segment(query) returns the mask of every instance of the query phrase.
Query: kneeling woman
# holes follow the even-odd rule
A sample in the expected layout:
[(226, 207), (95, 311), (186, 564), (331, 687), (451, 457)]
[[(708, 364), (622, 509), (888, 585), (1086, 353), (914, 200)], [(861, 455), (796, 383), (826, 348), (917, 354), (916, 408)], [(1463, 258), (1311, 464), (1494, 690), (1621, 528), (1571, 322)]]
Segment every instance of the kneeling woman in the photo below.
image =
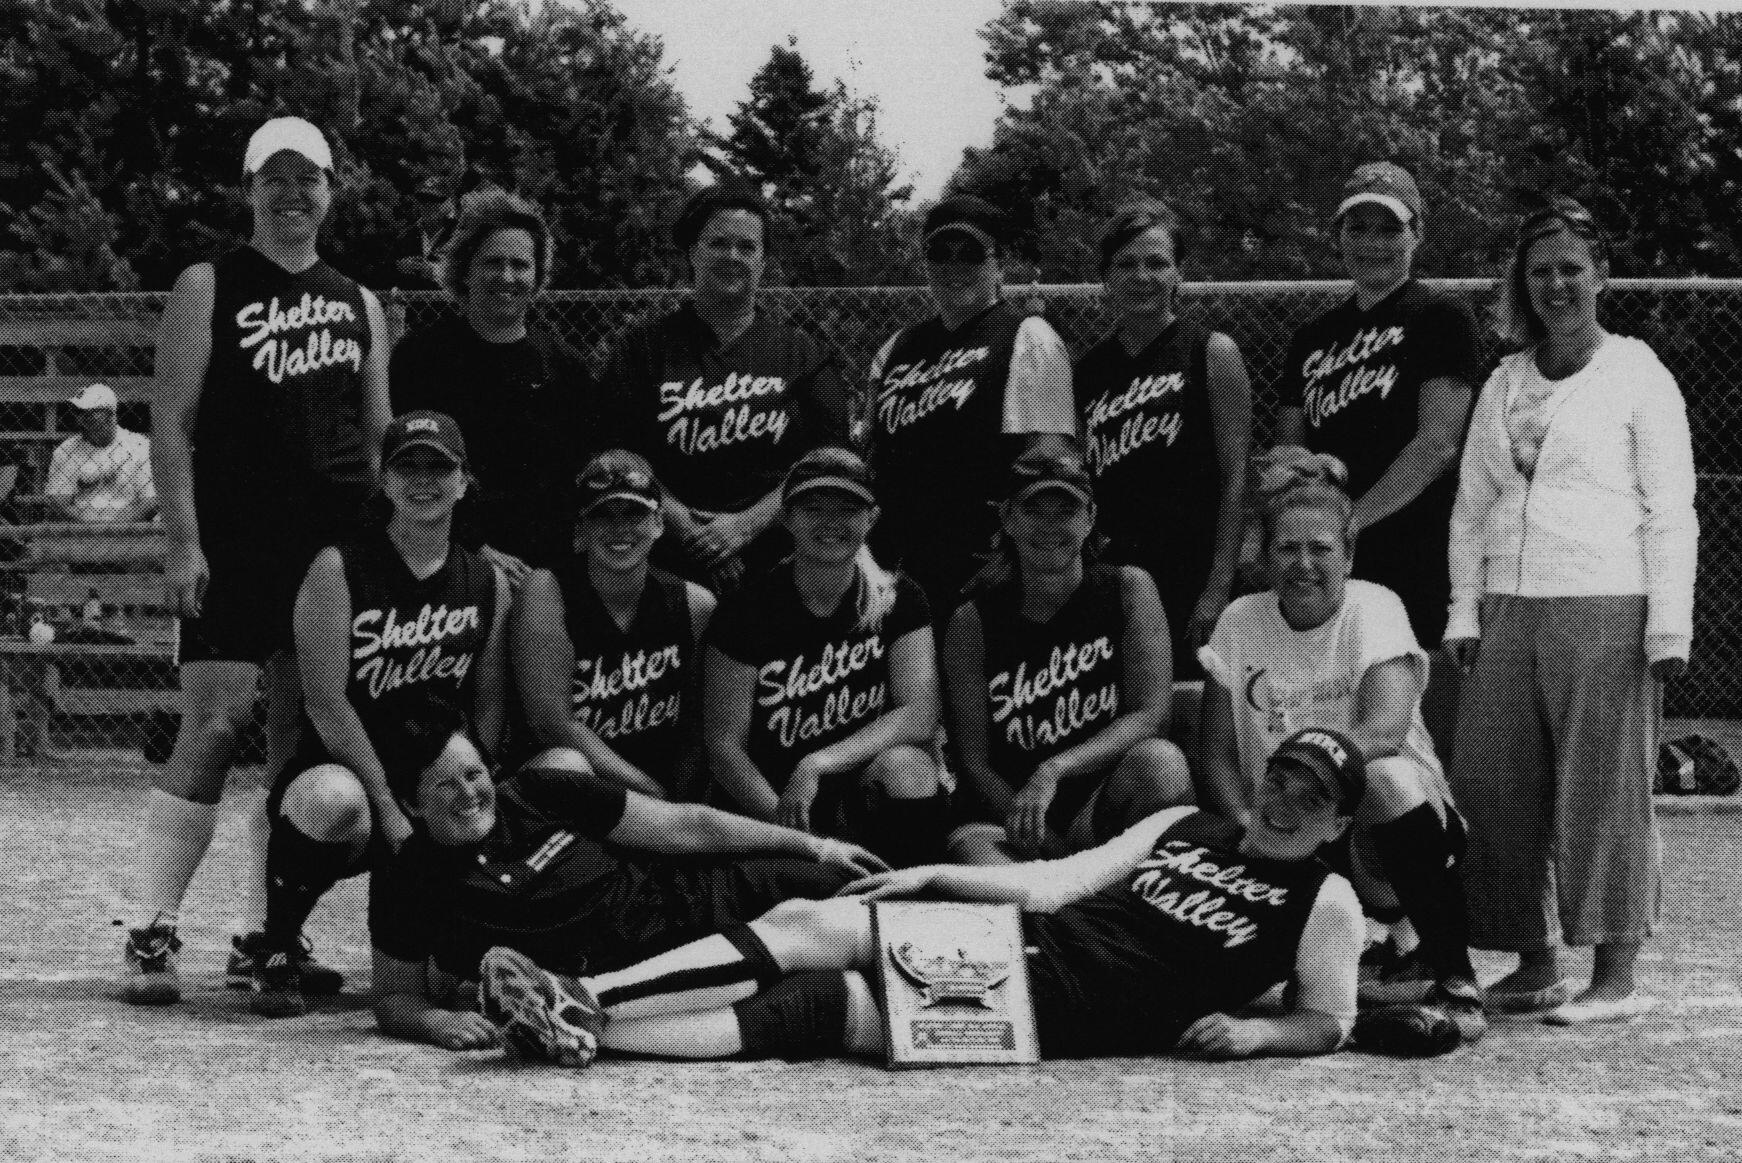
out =
[(382, 488), (392, 516), (353, 543), (327, 547), (315, 558), (298, 594), (293, 627), (306, 704), (300, 746), (270, 795), (266, 920), (251, 1008), (267, 1017), (293, 1016), (305, 1012), (300, 966), (301, 927), (320, 896), (339, 880), (366, 871), (374, 860), (397, 850), (412, 831), (409, 820), (390, 790), (382, 758), (396, 749), (399, 726), (436, 698), (468, 705), (485, 745), (494, 746), (502, 725), (508, 585), (493, 565), (450, 539), (455, 508), (471, 486), (464, 440), (451, 417), (426, 410), (397, 417), (384, 434)]
[(716, 604), (712, 593), (649, 565), (649, 556), (666, 528), (661, 512), (662, 490), (642, 456), (614, 449), (591, 460), (579, 476), (579, 551), (550, 570), (533, 570), (519, 592), (511, 620), (511, 650), (515, 678), (535, 749), (570, 748), (584, 755), (595, 774), (657, 798), (689, 799), (699, 767), (699, 641)]
[(711, 624), (705, 674), (704, 738), (715, 781), (741, 812), (809, 832), (859, 840), (894, 864), (918, 862), (941, 848), (948, 807), (929, 748), (939, 719), (939, 693), (930, 616), (922, 591), (904, 576), (886, 571), (873, 559), (864, 541), (878, 514), (869, 469), (855, 453), (827, 446), (803, 456), (786, 475), (781, 494), (783, 519), (794, 540), (794, 556), (750, 586), (722, 602)]
[(1407, 917), (1421, 941), (1414, 962), (1390, 967), (1388, 979), (1363, 987), (1364, 1001), (1417, 1001), (1430, 992), (1456, 1016), (1467, 1040), (1481, 1035), (1482, 1001), (1467, 952), (1463, 894), (1457, 865), (1464, 852), (1464, 823), (1453, 806), (1420, 709), (1429, 665), (1398, 595), (1375, 583), (1349, 579), (1354, 553), (1353, 504), (1341, 487), (1342, 464), (1326, 456), (1267, 499), (1263, 511), (1263, 549), (1273, 590), (1236, 599), (1225, 611), (1200, 656), (1208, 676), (1203, 701), (1200, 778), (1206, 806), (1236, 820), (1250, 820), (1261, 779), (1274, 750), (1292, 733), (1311, 727), (1345, 732), (1367, 760), (1367, 789), (1355, 815), (1352, 851), (1332, 849), (1326, 855), (1351, 873), (1370, 915), (1392, 922)]
[(945, 654), (951, 730), (958, 756), (979, 797), (973, 813), (986, 821), (957, 829), (951, 844), (953, 858), (969, 863), (1007, 863), (1016, 854), (1029, 858), (1091, 848), (1161, 808), (1192, 802), (1192, 780), (1182, 751), (1163, 737), (1171, 707), (1172, 673), (1169, 628), (1153, 582), (1142, 568), (1090, 565), (1083, 552), (1096, 520), (1089, 475), (1076, 455), (1031, 449), (1011, 465), (1002, 514), (1001, 557), (989, 564), (949, 623)]

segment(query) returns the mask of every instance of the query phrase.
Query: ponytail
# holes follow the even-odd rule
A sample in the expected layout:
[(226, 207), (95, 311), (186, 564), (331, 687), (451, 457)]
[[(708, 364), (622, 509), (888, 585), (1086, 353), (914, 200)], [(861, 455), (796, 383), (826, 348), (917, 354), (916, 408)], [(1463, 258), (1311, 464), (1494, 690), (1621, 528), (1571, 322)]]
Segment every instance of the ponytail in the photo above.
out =
[(861, 544), (855, 560), (858, 577), (856, 606), (858, 615), (857, 629), (878, 631), (884, 618), (893, 607), (896, 597), (895, 575), (876, 561), (868, 545)]

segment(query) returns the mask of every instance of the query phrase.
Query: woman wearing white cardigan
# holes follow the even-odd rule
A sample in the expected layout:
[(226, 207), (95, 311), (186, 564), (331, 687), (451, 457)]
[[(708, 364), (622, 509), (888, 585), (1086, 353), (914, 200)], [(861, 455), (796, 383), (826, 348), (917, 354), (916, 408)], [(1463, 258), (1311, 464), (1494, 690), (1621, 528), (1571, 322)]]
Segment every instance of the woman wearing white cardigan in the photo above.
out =
[[(1657, 916), (1661, 860), (1650, 795), (1661, 713), (1660, 683), (1683, 673), (1689, 653), (1697, 535), (1691, 445), (1684, 404), (1674, 379), (1644, 342), (1604, 331), (1595, 310), (1607, 277), (1607, 241), (1588, 212), (1570, 199), (1558, 198), (1523, 221), (1505, 284), (1506, 323), (1526, 349), (1503, 360), (1479, 396), (1463, 456), (1450, 540), (1451, 602), (1446, 644), (1471, 676), (1460, 712), (1449, 782), (1472, 830), (1465, 868), (1472, 946), (1518, 952), (1520, 967), (1490, 987), (1489, 1009), (1542, 1012), (1552, 1024), (1628, 1019), (1652, 1004), (1635, 992), (1634, 964)], [(1591, 984), (1575, 997), (1561, 974), (1558, 946), (1595, 945)]]

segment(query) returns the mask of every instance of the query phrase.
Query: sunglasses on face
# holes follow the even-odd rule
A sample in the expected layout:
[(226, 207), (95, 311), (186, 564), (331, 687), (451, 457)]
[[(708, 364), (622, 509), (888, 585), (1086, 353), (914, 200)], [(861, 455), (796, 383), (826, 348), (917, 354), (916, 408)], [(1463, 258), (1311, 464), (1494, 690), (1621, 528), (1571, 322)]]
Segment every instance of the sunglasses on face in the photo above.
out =
[(986, 261), (988, 256), (985, 247), (977, 240), (966, 237), (937, 238), (927, 243), (924, 249), (924, 256), (927, 262), (940, 264), (955, 263), (978, 265)]

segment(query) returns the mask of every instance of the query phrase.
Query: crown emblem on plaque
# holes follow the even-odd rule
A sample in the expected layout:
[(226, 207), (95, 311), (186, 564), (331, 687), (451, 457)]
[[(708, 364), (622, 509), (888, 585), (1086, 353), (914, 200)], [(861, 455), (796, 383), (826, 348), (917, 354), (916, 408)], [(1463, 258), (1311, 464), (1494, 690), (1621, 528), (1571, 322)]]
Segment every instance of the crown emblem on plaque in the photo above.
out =
[(996, 929), (977, 915), (960, 910), (949, 910), (948, 925), (934, 926), (890, 946), (889, 957), (900, 973), (921, 991), (920, 1005), (927, 1007), (946, 1003), (962, 1003), (992, 1008), (987, 994), (1010, 976), (1011, 966), (1007, 949)]

